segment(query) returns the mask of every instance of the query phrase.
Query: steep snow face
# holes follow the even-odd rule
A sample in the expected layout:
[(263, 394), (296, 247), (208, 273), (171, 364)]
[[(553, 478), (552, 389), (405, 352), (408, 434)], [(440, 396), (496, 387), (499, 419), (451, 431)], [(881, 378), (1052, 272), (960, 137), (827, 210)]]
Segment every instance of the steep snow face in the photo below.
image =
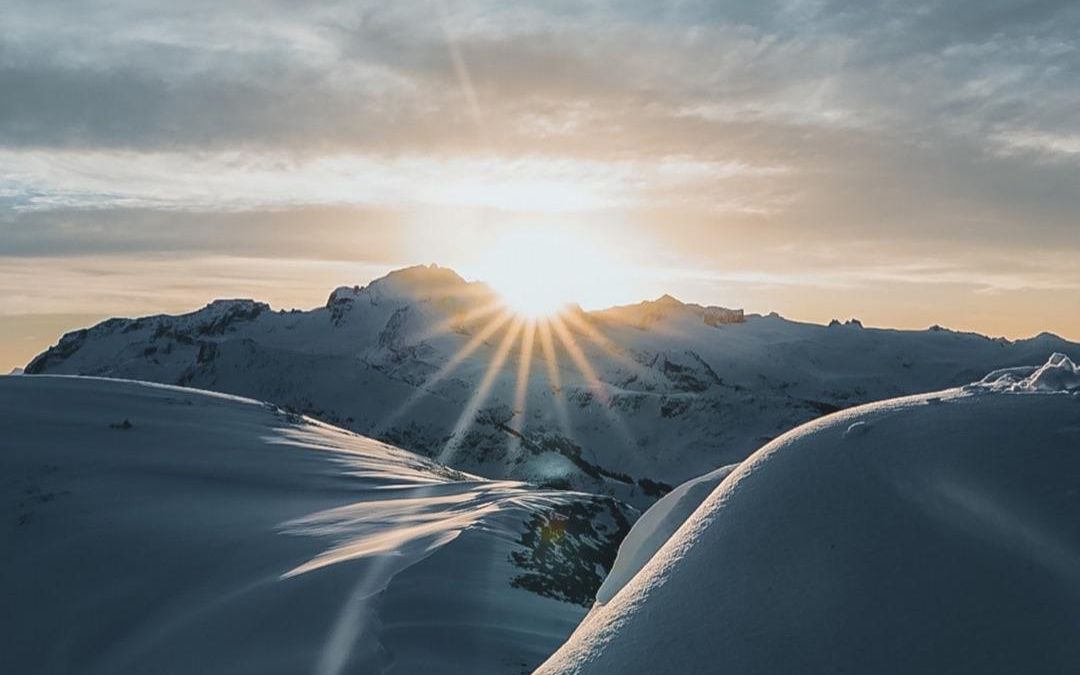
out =
[(1065, 360), (1055, 356), (1045, 368), (1030, 369), (1023, 388), (984, 384), (860, 407), (810, 423), (765, 446), (722, 482), (646, 566), (605, 605), (597, 608), (537, 674), (585, 674), (723, 672), (737, 675), (755, 673), (1062, 673), (1080, 670), (1080, 521), (1080, 396), (1066, 377), (1047, 387), (1048, 373), (1067, 374)]
[(637, 520), (620, 546), (614, 565), (595, 596), (597, 605), (606, 604), (639, 572), (721, 482), (736, 469), (739, 465), (728, 465), (682, 484), (656, 502)]
[(30, 373), (83, 374), (181, 384), (266, 400), (491, 478), (510, 478), (610, 495), (647, 506), (675, 485), (720, 466), (741, 461), (765, 442), (815, 417), (857, 404), (964, 384), (992, 370), (1039, 362), (1055, 351), (1080, 361), (1080, 347), (1049, 335), (1015, 343), (939, 329), (915, 332), (868, 329), (853, 321), (828, 327), (791, 322), (776, 316), (744, 316), (741, 311), (685, 304), (672, 297), (594, 313), (572, 312), (563, 319), (565, 329), (507, 337), (509, 330), (522, 330), (511, 317), (501, 317), (486, 286), (466, 282), (446, 268), (415, 267), (393, 273), (364, 287), (342, 287), (333, 292), (326, 306), (307, 312), (277, 312), (252, 301), (222, 301), (189, 315), (115, 319), (69, 335), (27, 367)]
[(0, 561), (5, 619), (0, 637), (3, 671), (14, 673), (425, 673), (519, 673), (535, 667), (566, 638), (583, 615), (633, 515), (609, 499), (486, 480), (447, 469), (417, 455), (250, 400), (160, 385), (84, 377), (0, 377)]

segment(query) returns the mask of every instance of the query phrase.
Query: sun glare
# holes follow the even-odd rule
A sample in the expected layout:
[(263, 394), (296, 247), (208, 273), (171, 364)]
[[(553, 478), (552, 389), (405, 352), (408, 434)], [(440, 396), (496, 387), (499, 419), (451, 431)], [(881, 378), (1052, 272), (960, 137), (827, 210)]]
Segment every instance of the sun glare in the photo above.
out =
[(482, 375), (436, 458), (443, 464), (450, 464), (467, 439), (479, 413), (496, 388), (513, 387), (513, 414), (508, 427), (507, 458), (517, 457), (530, 443), (525, 425), (532, 380), (547, 381), (556, 421), (567, 439), (573, 437), (563, 389), (567, 376), (586, 387), (628, 445), (636, 443), (617, 411), (607, 405), (611, 394), (589, 359), (599, 353), (616, 359), (632, 371), (642, 367), (623, 353), (585, 314), (566, 310), (573, 303), (585, 309), (611, 305), (611, 300), (634, 285), (635, 267), (617, 264), (613, 249), (621, 242), (558, 226), (525, 226), (502, 231), (498, 237), (452, 241), (456, 246), (467, 244), (475, 257), (467, 268), (469, 277), (485, 282), (500, 297), (438, 324), (426, 336), (449, 335), (467, 319), (473, 328), (459, 333), (466, 337), (461, 347), (402, 404), (382, 421), (373, 436), (381, 435), (476, 353), (487, 362)]
[(485, 282), (495, 291), (510, 310), (525, 318), (538, 319), (557, 314), (568, 305), (576, 303), (587, 303), (589, 294), (595, 295), (596, 287), (617, 275), (616, 265), (587, 240), (558, 231), (538, 229), (508, 232), (494, 241), (485, 252), (476, 270), (476, 277)]

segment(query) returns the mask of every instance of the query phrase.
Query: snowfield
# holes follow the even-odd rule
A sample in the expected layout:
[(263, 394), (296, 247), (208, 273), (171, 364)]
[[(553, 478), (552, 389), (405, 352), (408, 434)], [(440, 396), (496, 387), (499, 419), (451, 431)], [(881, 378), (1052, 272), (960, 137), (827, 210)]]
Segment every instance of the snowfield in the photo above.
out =
[[(1068, 357), (1056, 353), (1044, 366), (1000, 371), (971, 386), (866, 405), (811, 422), (764, 446), (723, 480), (642, 569), (588, 616), (569, 641), (536, 673), (597, 675), (725, 672), (735, 675), (789, 673), (849, 673), (1056, 674), (1080, 671), (1080, 430), (1080, 371)], [(638, 558), (643, 537), (631, 532), (619, 561)], [(649, 512), (640, 520), (651, 531), (672, 527)], [(682, 510), (666, 509), (675, 520)]]
[[(904, 331), (864, 328), (855, 321), (824, 326), (683, 303), (671, 297), (598, 312), (571, 312), (564, 320), (565, 330), (536, 335), (529, 350), (522, 335), (505, 342), (514, 321), (495, 312), (496, 297), (482, 284), (465, 282), (451, 270), (432, 266), (403, 269), (365, 286), (335, 289), (325, 306), (308, 311), (277, 311), (252, 300), (222, 300), (187, 315), (116, 319), (68, 335), (26, 367), (28, 373), (93, 375), (184, 385), (260, 399), (393, 444), (475, 474), (610, 495), (639, 506), (648, 506), (674, 486), (721, 466), (739, 462), (776, 436), (822, 415), (862, 403), (964, 385), (993, 370), (1039, 363), (1056, 351), (1080, 360), (1080, 346), (1048, 334), (1014, 342), (946, 330)], [(520, 375), (527, 374), (527, 386), (517, 390)]]
[(634, 514), (610, 499), (486, 480), (447, 469), (411, 453), (250, 400), (177, 387), (91, 378), (25, 376), (0, 378), (0, 576), (0, 671), (7, 673), (153, 674), (235, 673), (519, 673), (531, 671), (567, 637), (584, 614)]

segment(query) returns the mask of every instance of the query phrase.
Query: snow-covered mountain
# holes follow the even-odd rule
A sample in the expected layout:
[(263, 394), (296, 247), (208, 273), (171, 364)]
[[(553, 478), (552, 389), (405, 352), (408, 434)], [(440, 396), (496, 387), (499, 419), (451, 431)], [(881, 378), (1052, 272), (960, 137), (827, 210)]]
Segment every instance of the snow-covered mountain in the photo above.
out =
[[(862, 406), (809, 423), (769, 443), (727, 476), (716, 474), (672, 493), (643, 516), (627, 538), (597, 605), (570, 640), (536, 674), (612, 675), (626, 673), (875, 673), (1058, 674), (1080, 670), (1080, 516), (1080, 369), (1064, 354), (1056, 354), (1042, 366), (997, 371), (971, 386)], [(698, 484), (714, 483), (721, 482), (683, 523)], [(674, 532), (658, 551), (654, 542)]]
[(6, 673), (154, 674), (234, 673), (525, 673), (553, 652), (582, 618), (634, 514), (609, 498), (486, 480), (444, 468), (425, 458), (255, 401), (183, 388), (117, 380), (51, 377), (0, 377), (0, 568), (2, 572), (0, 670)]
[(1056, 351), (1080, 360), (1080, 346), (1048, 334), (1015, 342), (944, 330), (902, 331), (864, 328), (856, 321), (823, 326), (788, 321), (778, 316), (743, 316), (742, 311), (685, 304), (671, 297), (598, 312), (571, 311), (560, 321), (533, 327), (497, 310), (497, 300), (485, 285), (466, 282), (451, 270), (434, 266), (403, 269), (366, 286), (335, 289), (325, 306), (309, 311), (277, 311), (252, 300), (220, 300), (192, 314), (108, 320), (92, 328), (71, 333), (25, 368), (28, 373), (84, 374), (187, 385), (265, 400), (397, 445), (473, 473), (611, 495), (646, 506), (676, 484), (720, 466), (740, 461), (768, 440), (823, 414), (866, 402), (960, 385), (994, 369), (1042, 361)]

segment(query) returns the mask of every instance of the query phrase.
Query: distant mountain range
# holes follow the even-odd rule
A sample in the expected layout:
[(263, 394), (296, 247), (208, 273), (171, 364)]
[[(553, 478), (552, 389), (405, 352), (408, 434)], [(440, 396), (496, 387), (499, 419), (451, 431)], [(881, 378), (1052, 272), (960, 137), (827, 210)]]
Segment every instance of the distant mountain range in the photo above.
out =
[(1015, 342), (935, 327), (921, 331), (873, 329), (852, 321), (824, 326), (791, 321), (776, 315), (744, 315), (741, 310), (685, 304), (671, 297), (589, 313), (573, 307), (557, 320), (532, 324), (500, 309), (496, 295), (483, 284), (466, 282), (452, 270), (432, 265), (401, 269), (362, 287), (336, 288), (325, 306), (308, 311), (276, 311), (254, 300), (218, 300), (191, 314), (110, 320), (66, 335), (26, 367), (26, 374), (81, 374), (184, 385), (265, 400), (431, 457), (450, 466), (491, 478), (508, 478), (608, 495), (639, 506), (647, 505), (684, 480), (741, 460), (774, 437), (818, 416), (862, 403), (965, 384), (997, 369), (1043, 362), (1056, 351), (1080, 360), (1080, 346), (1048, 333)]

